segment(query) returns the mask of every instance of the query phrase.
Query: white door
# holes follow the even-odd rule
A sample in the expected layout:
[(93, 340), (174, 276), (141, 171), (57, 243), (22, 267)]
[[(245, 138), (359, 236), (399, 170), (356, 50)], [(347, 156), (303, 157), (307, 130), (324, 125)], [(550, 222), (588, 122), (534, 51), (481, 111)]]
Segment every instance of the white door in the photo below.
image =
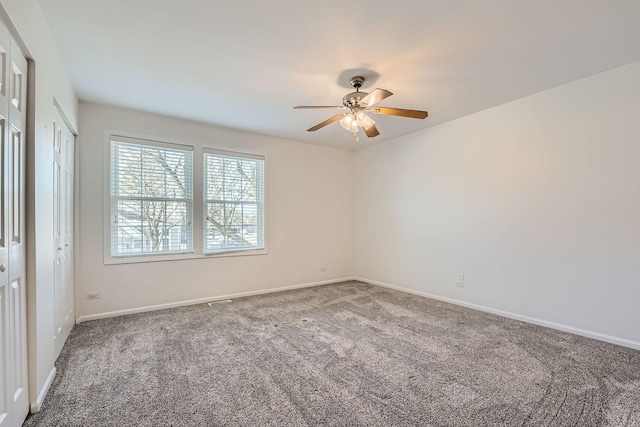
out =
[(0, 360), (2, 364), (0, 371), (0, 427), (12, 426), (12, 414), (10, 394), (11, 356), (9, 310), (9, 273), (8, 268), (9, 262), (8, 237), (8, 194), (5, 190), (9, 181), (9, 172), (7, 151), (8, 147), (9, 100), (7, 72), (9, 68), (9, 54), (11, 46), (11, 39), (9, 31), (2, 25), (0, 25), (0, 147), (0, 193), (0, 252)]
[(63, 245), (65, 260), (64, 264), (65, 268), (65, 308), (64, 339), (65, 342), (75, 323), (75, 315), (74, 310), (75, 306), (74, 263), (74, 183), (75, 137), (69, 128), (65, 124), (63, 134), (63, 144), (65, 156), (65, 167), (64, 171), (65, 189), (64, 193), (65, 197), (64, 201), (65, 211), (64, 246)]
[(27, 62), (16, 43), (12, 40), (9, 31), (0, 23), (0, 194), (0, 361), (2, 365), (0, 371), (0, 426), (20, 426), (26, 417), (28, 410), (27, 371), (27, 351), (25, 257), (24, 235), (25, 231), (25, 155), (26, 97)]
[(58, 356), (75, 322), (74, 309), (73, 242), (73, 201), (74, 163), (74, 136), (62, 118), (61, 114), (56, 110), (53, 123), (54, 173), (53, 179), (54, 193), (54, 248), (55, 252), (54, 269), (54, 341), (56, 358)]

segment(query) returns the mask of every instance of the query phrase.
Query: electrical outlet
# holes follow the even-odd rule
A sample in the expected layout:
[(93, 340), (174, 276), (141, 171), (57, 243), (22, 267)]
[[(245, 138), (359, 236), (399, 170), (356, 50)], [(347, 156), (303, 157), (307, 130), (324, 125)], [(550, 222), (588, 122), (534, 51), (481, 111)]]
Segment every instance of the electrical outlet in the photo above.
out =
[(456, 277), (455, 286), (457, 287), (464, 288), (465, 285), (464, 280), (464, 272), (462, 271), (458, 271)]
[(86, 295), (86, 300), (99, 299), (100, 299), (100, 292), (87, 292)]
[(320, 268), (320, 272), (325, 272), (326, 270), (326, 266), (321, 266)]

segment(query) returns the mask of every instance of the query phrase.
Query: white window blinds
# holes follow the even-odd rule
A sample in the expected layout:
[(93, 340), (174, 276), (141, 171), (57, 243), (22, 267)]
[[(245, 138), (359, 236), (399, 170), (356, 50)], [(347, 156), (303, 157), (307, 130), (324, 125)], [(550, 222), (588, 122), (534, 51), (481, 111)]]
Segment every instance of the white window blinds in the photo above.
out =
[(127, 256), (193, 252), (193, 233), (192, 229), (193, 211), (193, 152), (188, 147), (176, 146), (145, 141), (120, 139), (113, 137), (111, 143), (111, 256)]
[(206, 151), (204, 155), (204, 227), (206, 235), (204, 241), (204, 249), (206, 253), (224, 252), (238, 250), (264, 249), (264, 157), (216, 151)]

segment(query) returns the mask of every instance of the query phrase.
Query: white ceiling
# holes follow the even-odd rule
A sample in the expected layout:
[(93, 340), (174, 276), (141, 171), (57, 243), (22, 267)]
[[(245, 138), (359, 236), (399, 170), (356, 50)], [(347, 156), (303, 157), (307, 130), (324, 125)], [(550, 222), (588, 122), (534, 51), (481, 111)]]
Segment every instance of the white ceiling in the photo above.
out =
[(430, 116), (425, 121), (398, 117), (375, 116), (381, 135), (373, 139), (361, 138), (360, 146), (394, 138), (640, 59), (640, 0), (481, 0), (380, 0), (332, 1), (281, 0), (277, 1), (143, 0), (40, 0), (73, 83), (81, 99), (171, 115), (306, 142), (350, 148), (356, 146), (350, 134), (335, 123), (312, 134), (304, 131), (334, 114), (332, 110), (292, 110), (294, 105), (340, 105), (342, 96), (351, 91), (348, 78), (357, 74), (377, 78), (364, 86), (386, 88), (395, 94), (379, 104), (383, 106), (429, 110)]

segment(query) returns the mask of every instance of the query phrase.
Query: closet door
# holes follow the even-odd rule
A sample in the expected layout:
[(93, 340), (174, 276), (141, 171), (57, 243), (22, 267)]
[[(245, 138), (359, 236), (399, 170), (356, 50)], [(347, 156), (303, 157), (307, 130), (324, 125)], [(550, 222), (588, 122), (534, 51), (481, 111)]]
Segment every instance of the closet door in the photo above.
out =
[(0, 168), (0, 364), (0, 427), (12, 426), (12, 402), (10, 390), (11, 374), (10, 322), (9, 315), (10, 307), (9, 274), (8, 267), (9, 263), (8, 234), (8, 198), (7, 185), (9, 181), (7, 152), (8, 148), (9, 101), (8, 84), (9, 54), (11, 46), (11, 38), (8, 30), (0, 22)]
[(0, 427), (9, 426), (21, 426), (28, 412), (27, 369), (27, 350), (25, 256), (24, 236), (25, 230), (25, 169), (25, 144), (27, 69), (27, 62), (5, 26), (0, 23), (0, 364)]
[(64, 256), (65, 279), (64, 294), (65, 313), (64, 328), (64, 340), (65, 342), (75, 324), (75, 316), (74, 312), (75, 304), (74, 264), (74, 183), (75, 137), (65, 122), (62, 135), (62, 142), (65, 156), (63, 176), (64, 180), (64, 211), (65, 209), (63, 235), (64, 244), (63, 248)]
[(53, 221), (53, 228), (54, 234), (53, 238), (54, 254), (54, 275), (53, 279), (54, 289), (54, 346), (56, 359), (59, 354), (64, 343), (64, 339), (62, 339), (62, 333), (64, 320), (63, 299), (63, 285), (64, 281), (62, 225), (63, 224), (61, 200), (63, 199), (62, 173), (62, 120), (57, 113), (54, 114), (53, 131), (53, 143), (54, 153), (53, 176), (53, 200), (54, 204)]
[(55, 250), (54, 269), (54, 344), (56, 357), (58, 356), (75, 322), (74, 313), (73, 240), (73, 204), (74, 136), (64, 121), (60, 113), (55, 110), (53, 127), (54, 169), (53, 183), (54, 191), (54, 246)]
[(9, 329), (11, 353), (11, 377), (10, 386), (13, 425), (21, 425), (28, 412), (26, 296), (25, 233), (25, 139), (26, 117), (27, 62), (16, 43), (12, 40), (9, 71), (9, 118), (6, 153), (8, 162), (8, 181), (4, 186), (8, 194), (8, 236), (9, 262), (8, 266), (9, 278)]

